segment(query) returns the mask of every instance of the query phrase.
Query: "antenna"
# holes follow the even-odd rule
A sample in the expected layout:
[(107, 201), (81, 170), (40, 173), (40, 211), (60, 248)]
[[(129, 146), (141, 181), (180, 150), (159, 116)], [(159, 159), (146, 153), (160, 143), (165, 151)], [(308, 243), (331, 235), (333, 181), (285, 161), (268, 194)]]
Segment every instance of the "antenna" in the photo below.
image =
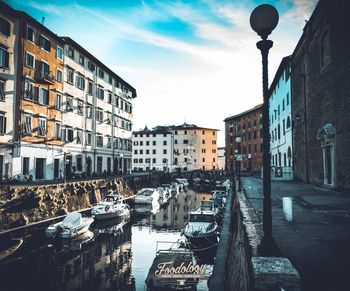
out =
[(42, 17), (41, 24), (44, 25), (45, 19), (45, 17), (42, 13)]

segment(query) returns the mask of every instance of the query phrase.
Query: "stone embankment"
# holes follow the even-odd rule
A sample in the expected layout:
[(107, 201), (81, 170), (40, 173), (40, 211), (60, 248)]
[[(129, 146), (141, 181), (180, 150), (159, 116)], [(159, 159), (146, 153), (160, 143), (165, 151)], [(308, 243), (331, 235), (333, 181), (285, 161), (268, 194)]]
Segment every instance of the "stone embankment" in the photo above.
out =
[(108, 193), (117, 192), (126, 196), (130, 196), (134, 193), (132, 188), (138, 188), (139, 184), (134, 178), (128, 180), (121, 178), (107, 179), (71, 182), (58, 184), (26, 186), (21, 185), (17, 186), (0, 186), (0, 232), (4, 230), (20, 226), (65, 214), (72, 211), (88, 208), (100, 201), (102, 196)]

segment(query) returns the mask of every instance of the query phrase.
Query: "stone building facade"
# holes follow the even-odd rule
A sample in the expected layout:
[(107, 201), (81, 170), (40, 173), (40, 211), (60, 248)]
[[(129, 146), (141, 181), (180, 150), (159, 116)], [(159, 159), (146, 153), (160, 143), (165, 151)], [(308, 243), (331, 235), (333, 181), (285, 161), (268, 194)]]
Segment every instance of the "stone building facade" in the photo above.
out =
[(18, 36), (19, 28), (19, 23), (15, 13), (10, 7), (4, 5), (0, 7), (0, 181), (2, 177), (8, 177), (12, 171), (12, 156), (17, 146), (14, 142), (14, 126), (15, 114), (14, 105), (15, 97), (19, 89), (17, 85), (17, 71), (16, 69), (19, 51), (19, 40)]
[[(229, 170), (236, 169), (236, 154), (242, 154), (242, 160), (240, 164), (241, 171), (253, 172), (260, 171), (262, 166), (262, 157), (263, 153), (262, 144), (263, 141), (262, 136), (262, 105), (258, 105), (248, 110), (236, 115), (228, 117), (224, 120), (225, 124), (225, 137), (226, 157), (225, 155), (226, 163), (226, 169)], [(237, 144), (236, 140), (237, 136), (241, 138), (241, 142)]]
[(350, 153), (349, 149), (350, 135), (350, 81), (350, 39), (346, 31), (348, 20), (346, 13), (348, 6), (347, 1), (336, 0), (334, 1), (320, 0), (310, 19), (305, 26), (303, 33), (292, 55), (292, 89), (293, 99), (292, 103), (293, 121), (293, 142), (295, 177), (300, 180), (307, 182), (340, 188), (350, 188)]
[(133, 113), (133, 99), (137, 96), (134, 88), (72, 39), (58, 36), (52, 31), (26, 13), (14, 9), (0, 1), (0, 179), (31, 180), (46, 180), (117, 173), (131, 173), (131, 136)]

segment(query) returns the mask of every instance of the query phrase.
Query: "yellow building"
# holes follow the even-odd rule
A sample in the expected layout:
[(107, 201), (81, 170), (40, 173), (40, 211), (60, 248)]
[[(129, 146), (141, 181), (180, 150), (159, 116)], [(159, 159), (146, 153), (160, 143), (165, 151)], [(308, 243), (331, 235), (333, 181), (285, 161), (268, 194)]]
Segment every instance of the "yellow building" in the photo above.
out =
[(189, 171), (198, 169), (207, 170), (213, 170), (218, 169), (217, 140), (217, 136), (218, 130), (209, 128), (201, 127), (191, 124), (185, 123), (179, 126), (172, 127), (172, 131), (174, 135), (174, 164), (176, 168)]

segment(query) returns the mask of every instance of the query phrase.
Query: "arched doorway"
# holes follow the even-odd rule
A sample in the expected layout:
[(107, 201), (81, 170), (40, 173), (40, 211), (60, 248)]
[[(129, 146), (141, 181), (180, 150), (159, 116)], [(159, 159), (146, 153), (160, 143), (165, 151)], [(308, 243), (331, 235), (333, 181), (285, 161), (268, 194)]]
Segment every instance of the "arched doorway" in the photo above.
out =
[(332, 124), (327, 124), (318, 130), (317, 139), (321, 141), (321, 146), (323, 158), (323, 184), (330, 186), (336, 186), (336, 182), (335, 167), (336, 163), (335, 154), (335, 130)]

